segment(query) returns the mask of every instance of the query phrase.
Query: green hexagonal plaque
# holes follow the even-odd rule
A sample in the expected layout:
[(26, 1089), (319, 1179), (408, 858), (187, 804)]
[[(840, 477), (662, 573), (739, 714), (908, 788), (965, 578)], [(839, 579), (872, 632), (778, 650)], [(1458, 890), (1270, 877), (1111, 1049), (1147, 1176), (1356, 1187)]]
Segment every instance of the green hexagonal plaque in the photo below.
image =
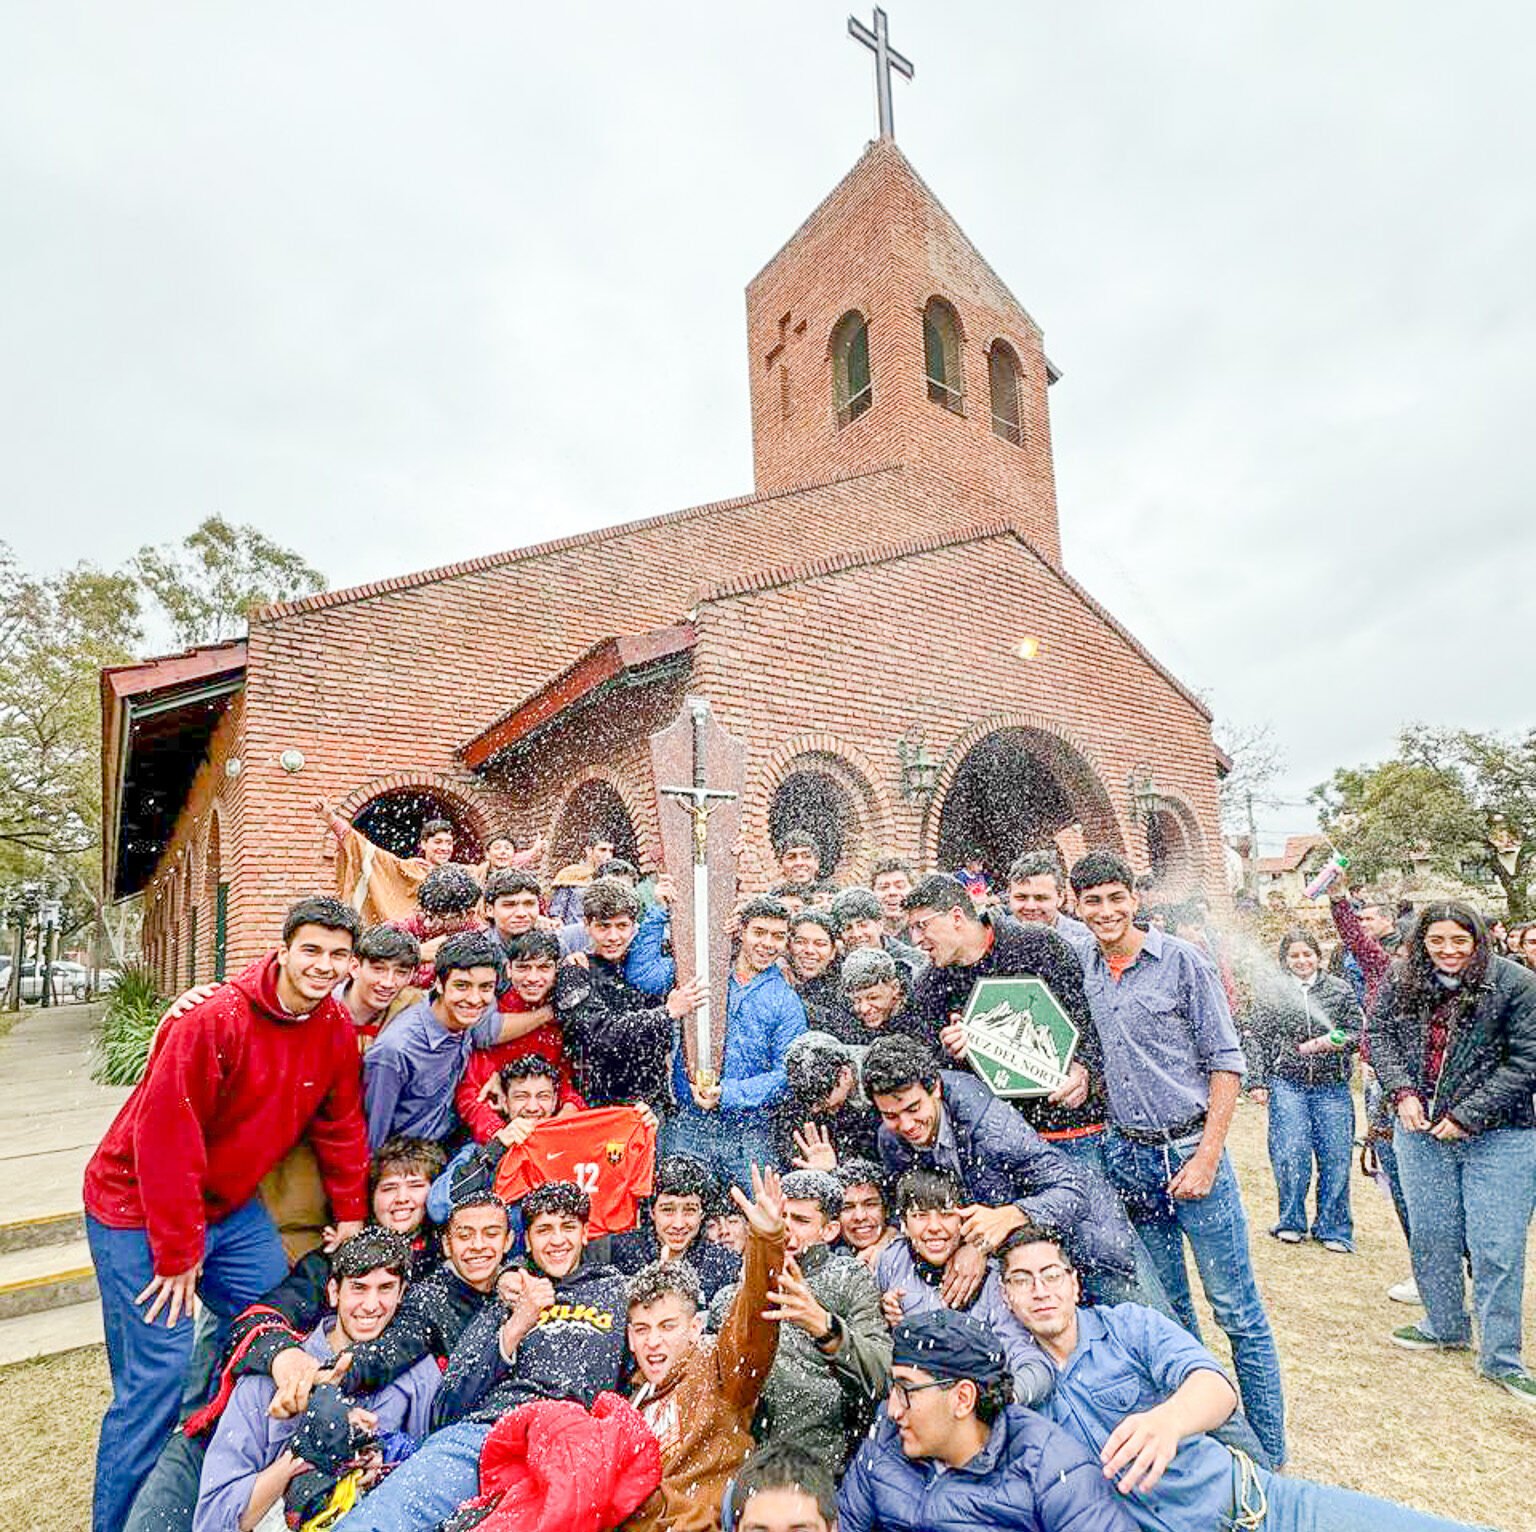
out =
[(1047, 1095), (1063, 1085), (1079, 1039), (1079, 1030), (1046, 985), (1037, 977), (987, 977), (977, 981), (960, 1019), (965, 1030), (966, 1056), (975, 1072), (998, 1097), (1023, 1097)]

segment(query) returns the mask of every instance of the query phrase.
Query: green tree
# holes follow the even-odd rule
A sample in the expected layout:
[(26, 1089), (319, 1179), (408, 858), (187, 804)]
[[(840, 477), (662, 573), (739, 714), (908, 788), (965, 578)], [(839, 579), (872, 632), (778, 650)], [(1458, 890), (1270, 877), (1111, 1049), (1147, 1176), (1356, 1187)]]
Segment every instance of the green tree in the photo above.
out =
[(1492, 732), (1434, 729), (1416, 724), (1402, 732), (1395, 757), (1376, 765), (1340, 769), (1311, 795), (1323, 826), (1351, 858), (1352, 872), (1369, 879), (1427, 856), (1431, 867), (1450, 877), (1464, 876), (1470, 865), (1483, 869), (1502, 887), (1511, 917), (1524, 919), (1531, 913), (1531, 881), (1536, 869), (1536, 729), (1512, 738)]
[(141, 637), (139, 590), (131, 573), (106, 573), (85, 563), (44, 580), (20, 571), (8, 546), (0, 544), (0, 725), (0, 878), (32, 874), (40, 859), (77, 857), (98, 843), (101, 805), (99, 670), (128, 661)]
[(326, 589), (326, 579), (298, 554), (275, 543), (251, 524), (235, 526), (218, 517), (209, 517), (177, 547), (142, 547), (131, 566), (139, 581), (169, 619), (178, 642), (187, 645), (217, 641), (244, 632), (248, 610), (263, 603), (290, 599)]

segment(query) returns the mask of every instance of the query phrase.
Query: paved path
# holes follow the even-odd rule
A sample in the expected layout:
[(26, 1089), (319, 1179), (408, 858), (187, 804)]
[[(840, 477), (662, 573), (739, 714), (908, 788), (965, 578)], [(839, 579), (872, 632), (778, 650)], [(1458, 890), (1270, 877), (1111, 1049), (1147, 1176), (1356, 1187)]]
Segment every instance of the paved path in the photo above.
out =
[(91, 1051), (101, 1007), (93, 1004), (33, 1010), (0, 1041), (0, 1223), (80, 1210), (83, 1167), (129, 1090), (96, 1085), (90, 1078)]

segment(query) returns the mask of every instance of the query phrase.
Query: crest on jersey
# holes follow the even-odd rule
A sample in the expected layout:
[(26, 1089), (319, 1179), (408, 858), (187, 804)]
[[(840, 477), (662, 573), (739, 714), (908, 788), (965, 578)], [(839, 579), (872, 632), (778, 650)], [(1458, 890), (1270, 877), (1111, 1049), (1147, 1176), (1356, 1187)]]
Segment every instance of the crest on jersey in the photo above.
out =
[(605, 1146), (606, 1158), (611, 1165), (619, 1165), (623, 1159), (625, 1151), (625, 1144), (621, 1141), (608, 1141)]

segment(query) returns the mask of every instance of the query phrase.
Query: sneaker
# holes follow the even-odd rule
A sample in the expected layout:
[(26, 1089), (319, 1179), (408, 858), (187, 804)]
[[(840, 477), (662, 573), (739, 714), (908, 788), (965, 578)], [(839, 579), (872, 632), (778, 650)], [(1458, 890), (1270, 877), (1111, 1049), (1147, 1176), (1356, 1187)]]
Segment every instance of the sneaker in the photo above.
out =
[(1321, 1242), (1324, 1249), (1335, 1254), (1351, 1254), (1355, 1253), (1352, 1246), (1348, 1242), (1338, 1239), (1329, 1239)]
[(1282, 1243), (1294, 1245), (1303, 1243), (1304, 1235), (1299, 1231), (1283, 1228), (1276, 1228), (1269, 1231), (1272, 1237)]
[(1536, 1379), (1525, 1373), (1511, 1373), (1492, 1378), (1493, 1381), (1514, 1397), (1528, 1404), (1536, 1404)]
[(1414, 1324), (1395, 1329), (1390, 1337), (1394, 1344), (1408, 1350), (1453, 1350), (1464, 1351), (1469, 1349), (1468, 1343), (1447, 1343), (1441, 1341)]
[(1399, 1303), (1422, 1306), (1414, 1277), (1409, 1277), (1388, 1288), (1386, 1294), (1389, 1300)]

